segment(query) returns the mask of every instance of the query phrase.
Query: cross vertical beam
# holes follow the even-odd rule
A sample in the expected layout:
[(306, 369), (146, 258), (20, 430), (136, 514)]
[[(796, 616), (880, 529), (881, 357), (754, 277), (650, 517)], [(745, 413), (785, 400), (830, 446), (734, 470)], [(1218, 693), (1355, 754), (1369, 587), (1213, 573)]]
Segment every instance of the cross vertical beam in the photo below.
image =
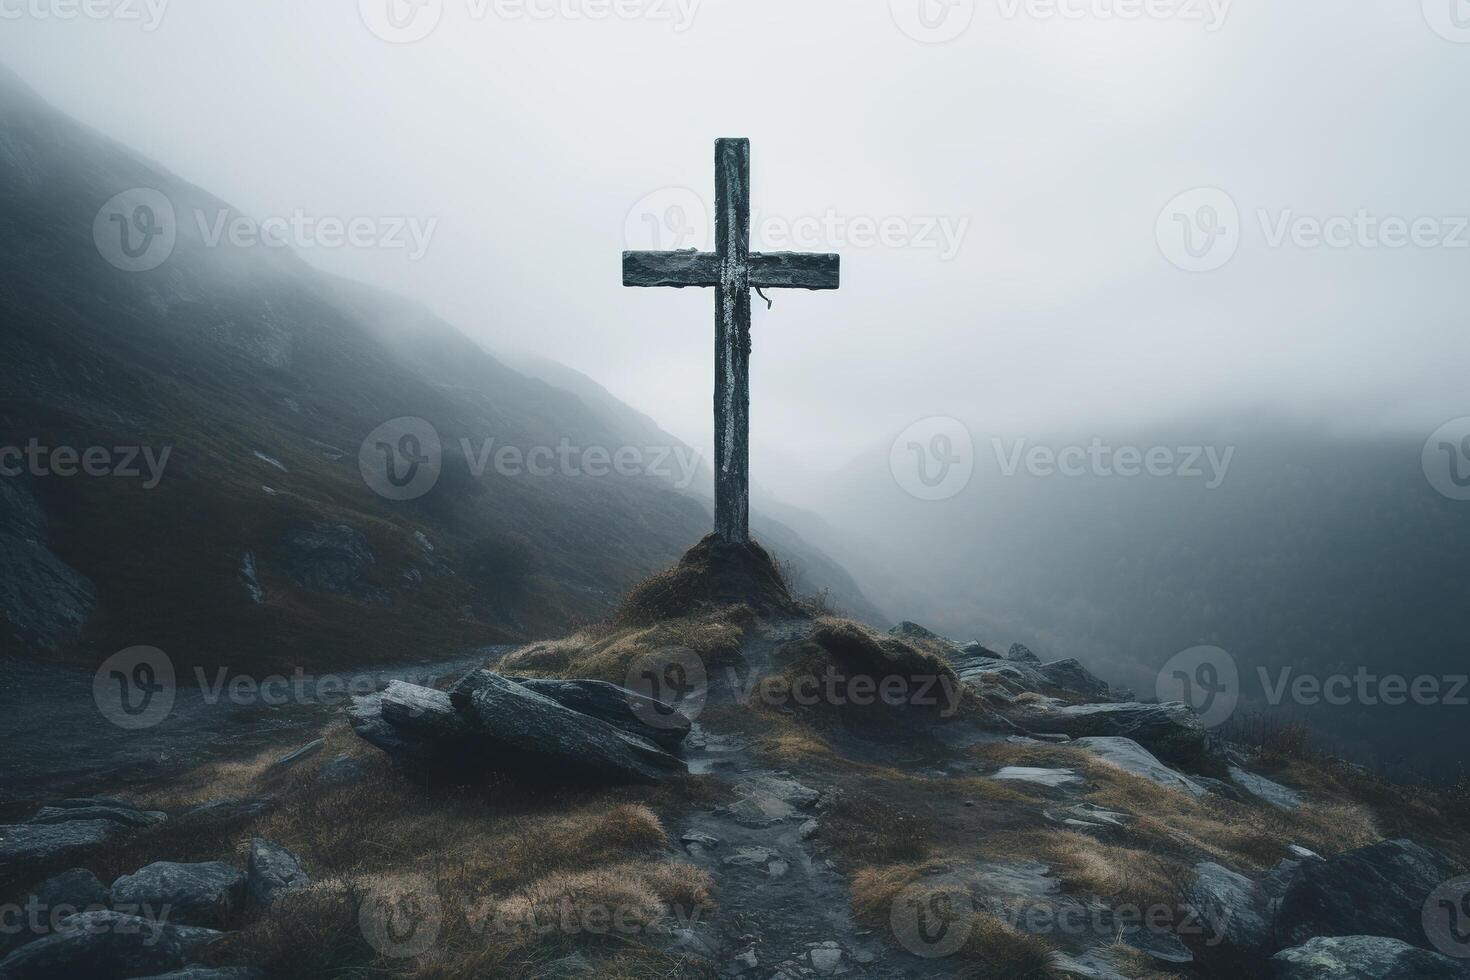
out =
[(840, 287), (840, 256), (784, 252), (750, 253), (750, 145), (747, 139), (720, 139), (716, 145), (716, 251), (625, 251), (623, 257), (623, 285), (632, 287), (715, 288), (716, 296), (715, 456), (716, 534), (723, 541), (734, 544), (749, 543), (749, 432), (751, 329), (751, 289), (793, 288), (829, 291)]
[(716, 253), (720, 278), (716, 293), (715, 481), (715, 531), (722, 541), (739, 544), (749, 541), (749, 392), (751, 340), (750, 256), (749, 247), (750, 203), (750, 145), (747, 139), (720, 139), (716, 145)]

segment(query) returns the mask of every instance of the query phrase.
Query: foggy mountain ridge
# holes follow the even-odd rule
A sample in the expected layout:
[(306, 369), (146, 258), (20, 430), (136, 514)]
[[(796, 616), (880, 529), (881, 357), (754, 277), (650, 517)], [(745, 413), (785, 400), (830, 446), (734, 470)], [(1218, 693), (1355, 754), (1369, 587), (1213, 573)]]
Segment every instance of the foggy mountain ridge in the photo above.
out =
[[(503, 445), (638, 447), (661, 437), (635, 414), (515, 371), (415, 301), (317, 271), (288, 250), (205, 242), (190, 214), (238, 213), (223, 201), (53, 110), (7, 70), (0, 78), (0, 251), (9, 271), (0, 293), (0, 352), (8, 374), (0, 411), (5, 446), (145, 448), (170, 454), (155, 488), (137, 480), (31, 475), (8, 481), (0, 586), (10, 621), (0, 640), (6, 650), (89, 657), (140, 644), (164, 649), (181, 662), (343, 664), (428, 657), (549, 632), (604, 615), (634, 583), (668, 564), (708, 531), (709, 509), (659, 476), (521, 479), (474, 473), (458, 446)], [(128, 273), (106, 262), (93, 235), (99, 207), (130, 187), (160, 191), (177, 211), (177, 243), (156, 269)], [(431, 491), (397, 502), (376, 494), (360, 472), (359, 449), (375, 427), (404, 416), (424, 419), (443, 441), (442, 471)], [(838, 567), (786, 531), (777, 545), (800, 581), (861, 612), (867, 602)]]

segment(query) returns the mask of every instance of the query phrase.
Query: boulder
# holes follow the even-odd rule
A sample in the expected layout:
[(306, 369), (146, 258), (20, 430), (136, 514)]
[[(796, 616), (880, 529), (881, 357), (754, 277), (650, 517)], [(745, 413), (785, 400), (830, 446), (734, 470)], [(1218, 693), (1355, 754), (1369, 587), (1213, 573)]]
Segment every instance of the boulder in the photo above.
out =
[(1076, 739), (1071, 745), (1086, 749), (1096, 755), (1101, 761), (1170, 789), (1176, 789), (1188, 793), (1198, 799), (1205, 795), (1205, 789), (1197, 782), (1167, 766), (1136, 741), (1121, 737), (1087, 737)]
[(1142, 745), (1160, 758), (1170, 763), (1188, 766), (1201, 764), (1209, 758), (1206, 731), (1193, 710), (1182, 702), (1152, 704), (1132, 703), (1087, 704), (1028, 708), (1013, 717), (1016, 722), (1034, 731), (1066, 734), (1076, 738), (1092, 736), (1129, 738)]
[(25, 479), (0, 478), (0, 512), (7, 518), (0, 525), (0, 608), (6, 612), (0, 619), (0, 646), (13, 649), (55, 651), (76, 641), (97, 604), (96, 588), (91, 581), (60, 559), (50, 548), (46, 515)]
[(994, 773), (990, 778), (1005, 782), (1021, 782), (1039, 786), (1049, 789), (1082, 789), (1085, 785), (1085, 780), (1072, 769), (1008, 766)]
[(178, 818), (179, 825), (187, 826), (211, 825), (224, 826), (247, 823), (267, 814), (275, 808), (275, 801), (269, 797), (259, 797), (237, 798), (232, 797), (211, 800), (190, 809)]
[(1466, 964), (1442, 955), (1414, 947), (1395, 939), (1370, 936), (1316, 937), (1299, 946), (1279, 952), (1271, 959), (1272, 977), (1276, 980), (1464, 980), (1470, 973)]
[(114, 821), (93, 819), (52, 824), (28, 824), (0, 826), (0, 870), (25, 865), (58, 862), (102, 844), (123, 829), (122, 825)]
[(1041, 665), (1041, 659), (1024, 644), (1014, 643), (1009, 649), (1006, 659), (1015, 662), (1037, 666)]
[(34, 895), (38, 903), (44, 908), (51, 909), (69, 907), (79, 911), (94, 906), (105, 907), (110, 904), (110, 892), (92, 872), (81, 868), (74, 868), (47, 880), (35, 890)]
[(130, 875), (121, 876), (112, 885), (112, 898), (114, 906), (158, 910), (167, 906), (170, 921), (191, 925), (224, 926), (242, 905), (245, 897), (247, 881), (246, 875), (227, 863), (216, 861), (199, 863), (155, 862)]
[(33, 824), (56, 824), (84, 820), (109, 820), (126, 827), (137, 828), (152, 826), (167, 821), (167, 815), (160, 811), (143, 811), (130, 806), (100, 804), (88, 806), (45, 806), (27, 822)]
[(268, 909), (279, 894), (311, 885), (311, 879), (299, 858), (285, 848), (265, 839), (255, 838), (251, 844), (247, 866), (247, 898), (252, 907), (259, 910)]
[(683, 762), (653, 743), (593, 717), (575, 711), (490, 671), (481, 670), (470, 673), (452, 688), (448, 697), (458, 713), (470, 723), (477, 743), (483, 747), (484, 759), (491, 767), (536, 772), (571, 770), (593, 781), (653, 783), (687, 770)]
[(1282, 897), (1275, 926), (1285, 945), (1299, 945), (1315, 937), (1374, 936), (1398, 939), (1410, 945), (1433, 949), (1423, 926), (1423, 907), (1437, 887), (1463, 873), (1447, 856), (1406, 840), (1389, 840), (1320, 861), (1305, 861)]
[(916, 623), (905, 621), (896, 625), (889, 630), (890, 635), (896, 636), (901, 638), (927, 640), (949, 643), (947, 639)]
[(1291, 811), (1299, 808), (1304, 803), (1300, 794), (1265, 777), (1251, 773), (1236, 766), (1231, 766), (1226, 769), (1232, 781), (1252, 797), (1280, 810)]
[(1204, 944), (1208, 949), (1222, 948), (1253, 958), (1268, 954), (1272, 938), (1275, 910), (1280, 895), (1271, 895), (1263, 884), (1213, 862), (1206, 862), (1195, 866), (1196, 879), (1186, 890), (1187, 901), (1194, 910), (1204, 931)]
[(378, 604), (385, 604), (391, 600), (388, 593), (368, 583), (368, 573), (377, 560), (365, 534), (346, 524), (314, 524), (307, 527), (289, 530), (285, 535), (280, 549), (286, 573), (297, 586), (310, 591), (328, 593)]
[(691, 720), (674, 707), (631, 690), (607, 682), (590, 680), (545, 680), (516, 678), (517, 683), (572, 710), (601, 720), (630, 733), (654, 741), (670, 751), (677, 751), (688, 736), (692, 726)]
[(183, 968), (199, 947), (224, 935), (211, 929), (176, 925), (112, 911), (101, 910), (81, 913), (67, 918), (57, 932), (24, 945), (0, 961), (0, 975), (11, 980), (55, 980), (59, 978), (86, 978), (90, 980), (124, 980)]
[(68, 871), (49, 879), (11, 907), (12, 913), (0, 921), (0, 958), (20, 946), (49, 934), (66, 917), (83, 911), (106, 909), (109, 898), (109, 892), (91, 872), (79, 868)]
[(1037, 669), (1052, 687), (1087, 697), (1098, 698), (1108, 697), (1109, 686), (1091, 673), (1076, 659), (1067, 659), (1041, 665)]

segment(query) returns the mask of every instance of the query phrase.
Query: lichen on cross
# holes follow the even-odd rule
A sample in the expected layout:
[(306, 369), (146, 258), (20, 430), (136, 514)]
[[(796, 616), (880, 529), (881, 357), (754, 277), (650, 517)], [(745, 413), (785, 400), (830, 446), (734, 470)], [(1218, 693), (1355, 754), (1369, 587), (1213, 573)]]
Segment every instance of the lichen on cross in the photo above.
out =
[(749, 371), (751, 347), (751, 289), (796, 288), (814, 290), (838, 289), (840, 284), (840, 256), (829, 253), (750, 253), (750, 145), (748, 139), (721, 139), (716, 142), (716, 251), (627, 251), (623, 257), (623, 285), (635, 287), (712, 288), (716, 289), (715, 442), (715, 532), (725, 542), (739, 544), (749, 542)]

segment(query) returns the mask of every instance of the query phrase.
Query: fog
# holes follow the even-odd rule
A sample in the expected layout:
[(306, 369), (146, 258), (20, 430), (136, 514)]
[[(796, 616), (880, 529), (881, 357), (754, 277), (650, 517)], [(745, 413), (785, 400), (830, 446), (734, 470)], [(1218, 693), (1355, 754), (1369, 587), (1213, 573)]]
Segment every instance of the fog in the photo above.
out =
[[(845, 0), (632, 0), (615, 8), (576, 4), (402, 3), (438, 27), (416, 43), (386, 43), (388, 1), (100, 4), (87, 16), (58, 0), (4, 0), (0, 58), (58, 106), (255, 216), (407, 219), (432, 232), (424, 248), (299, 246), (309, 262), (416, 297), (492, 348), (521, 348), (578, 368), (694, 446), (709, 447), (713, 313), (707, 291), (623, 290), (618, 255), (626, 247), (703, 245), (715, 137), (752, 138), (756, 247), (842, 252), (845, 275), (840, 293), (778, 293), (756, 308), (753, 413), (756, 479), (776, 488), (890, 441), (918, 418), (954, 415), (979, 432), (1019, 436), (1274, 411), (1344, 432), (1428, 433), (1463, 411), (1463, 370), (1470, 348), (1457, 301), (1470, 248), (1466, 126), (1454, 124), (1470, 77), (1470, 44), (1433, 0), (1418, 4), (1164, 2), (1131, 19), (1127, 2), (986, 3), (926, 6)], [(1169, 202), (1193, 188), (1221, 188), (1238, 208), (1238, 249), (1223, 267), (1203, 273), (1177, 267), (1156, 233)], [(1389, 247), (1376, 222), (1435, 218), (1405, 247)], [(1339, 246), (1315, 245), (1301, 218), (1338, 221)]]

